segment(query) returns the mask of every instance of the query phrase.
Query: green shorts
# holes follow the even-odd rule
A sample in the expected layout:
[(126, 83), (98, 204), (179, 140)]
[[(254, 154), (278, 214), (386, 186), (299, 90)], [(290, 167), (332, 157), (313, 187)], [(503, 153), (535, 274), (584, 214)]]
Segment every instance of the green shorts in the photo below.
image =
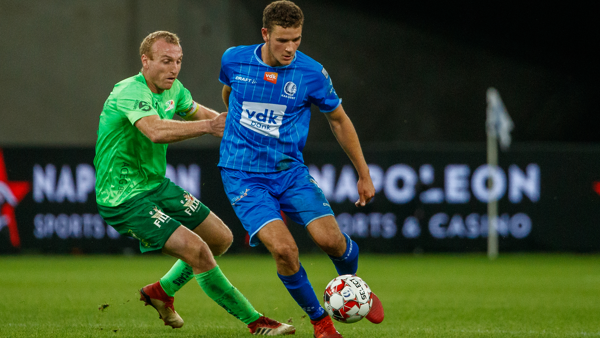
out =
[(140, 243), (140, 252), (144, 252), (161, 249), (174, 231), (181, 225), (193, 230), (208, 217), (210, 210), (196, 198), (166, 178), (158, 187), (135, 196), (118, 206), (110, 207), (98, 205), (99, 212), (105, 221), (121, 234), (138, 239)]

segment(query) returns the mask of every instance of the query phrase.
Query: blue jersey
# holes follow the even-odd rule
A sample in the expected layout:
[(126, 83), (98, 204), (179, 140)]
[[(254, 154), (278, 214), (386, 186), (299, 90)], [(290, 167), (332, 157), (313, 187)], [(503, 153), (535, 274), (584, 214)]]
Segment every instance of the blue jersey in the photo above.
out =
[(294, 60), (288, 66), (272, 67), (261, 61), (261, 45), (231, 47), (223, 55), (219, 81), (232, 88), (226, 125), (220, 148), (220, 160), (218, 166), (250, 172), (258, 172), (262, 173), (275, 172), (295, 167), (304, 163), (302, 153), (308, 135), (311, 103), (317, 105), (321, 112), (331, 112), (339, 106), (341, 101), (334, 89), (330, 78), (323, 66), (300, 51), (296, 52)]

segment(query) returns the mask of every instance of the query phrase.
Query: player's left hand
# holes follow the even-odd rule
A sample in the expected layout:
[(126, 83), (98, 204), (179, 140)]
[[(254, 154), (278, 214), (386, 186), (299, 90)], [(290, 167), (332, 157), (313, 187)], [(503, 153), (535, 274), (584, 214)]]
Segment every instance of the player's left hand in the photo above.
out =
[(359, 178), (357, 184), (357, 188), (359, 195), (359, 200), (356, 201), (355, 204), (356, 207), (363, 207), (371, 201), (374, 197), (375, 193), (375, 189), (371, 179), (369, 177), (366, 179)]
[(211, 129), (210, 134), (217, 137), (222, 137), (223, 135), (224, 130), (228, 113), (226, 112), (218, 115), (214, 118), (209, 121)]

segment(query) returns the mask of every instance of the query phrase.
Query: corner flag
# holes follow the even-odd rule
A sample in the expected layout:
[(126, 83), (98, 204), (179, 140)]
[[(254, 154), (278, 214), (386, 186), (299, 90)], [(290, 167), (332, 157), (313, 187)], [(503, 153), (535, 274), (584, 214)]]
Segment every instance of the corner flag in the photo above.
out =
[(487, 118), (486, 123), (488, 135), (498, 138), (501, 146), (502, 150), (507, 150), (511, 142), (511, 137), (510, 133), (514, 127), (513, 121), (509, 115), (498, 92), (495, 88), (491, 87), (487, 91)]
[[(486, 130), (487, 132), (487, 160), (490, 170), (498, 170), (498, 138), (502, 150), (507, 150), (511, 142), (511, 137), (510, 133), (514, 127), (513, 121), (508, 114), (498, 92), (495, 88), (491, 87), (487, 90)], [(488, 258), (495, 259), (498, 255), (498, 239), (497, 235), (498, 213), (498, 201), (494, 198), (490, 198), (488, 202)], [(491, 189), (494, 183), (492, 180), (488, 180), (488, 187)]]

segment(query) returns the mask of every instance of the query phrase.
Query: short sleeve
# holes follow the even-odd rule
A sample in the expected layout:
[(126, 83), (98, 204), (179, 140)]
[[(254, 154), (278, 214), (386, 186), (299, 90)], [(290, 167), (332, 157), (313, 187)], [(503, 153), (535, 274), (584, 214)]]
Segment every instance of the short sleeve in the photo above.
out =
[(224, 53), (221, 60), (221, 67), (220, 71), (219, 80), (223, 84), (231, 87), (231, 83), (230, 78), (231, 74), (230, 61), (233, 53), (234, 47), (230, 47), (232, 48), (227, 49)]
[(151, 93), (140, 90), (134, 86), (132, 86), (121, 91), (117, 97), (117, 110), (125, 115), (132, 125), (138, 120), (144, 117), (154, 115), (158, 115), (158, 113), (152, 105), (152, 98)]
[(176, 114), (185, 119), (186, 119), (196, 113), (196, 105), (192, 98), (190, 91), (186, 88), (180, 83), (179, 84), (180, 88), (178, 92), (177, 101)]
[(309, 95), (309, 101), (319, 107), (320, 111), (325, 113), (330, 112), (334, 110), (341, 104), (341, 100), (338, 96), (332, 84), (332, 81), (330, 77), (325, 68), (322, 68), (315, 81), (314, 90), (313, 89)]

